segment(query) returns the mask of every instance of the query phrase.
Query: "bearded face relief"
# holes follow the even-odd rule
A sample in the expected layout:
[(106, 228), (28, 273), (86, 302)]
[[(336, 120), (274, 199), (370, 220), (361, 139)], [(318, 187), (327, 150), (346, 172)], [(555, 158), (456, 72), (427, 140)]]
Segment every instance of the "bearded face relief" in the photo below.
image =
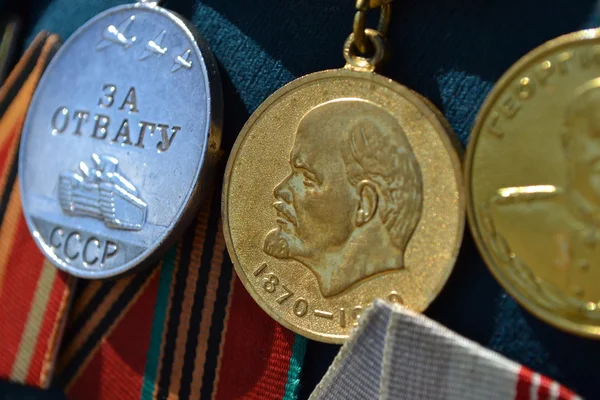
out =
[(265, 235), (264, 251), (274, 258), (296, 260), (311, 270), (317, 277), (322, 294), (327, 297), (340, 293), (359, 281), (375, 274), (404, 267), (404, 254), (408, 243), (420, 219), (423, 200), (421, 170), (404, 132), (396, 119), (386, 111), (368, 101), (355, 99), (340, 99), (324, 103), (310, 110), (299, 123), (290, 155), (290, 173), (274, 189), (276, 220), (276, 227)]

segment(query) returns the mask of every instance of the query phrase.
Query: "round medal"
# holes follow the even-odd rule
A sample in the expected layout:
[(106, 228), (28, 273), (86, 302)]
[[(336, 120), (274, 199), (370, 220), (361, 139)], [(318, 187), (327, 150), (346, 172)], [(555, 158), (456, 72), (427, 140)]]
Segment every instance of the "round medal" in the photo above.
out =
[(76, 31), (60, 49), (41, 78), (24, 125), (20, 148), (19, 171), (23, 209), (30, 229), (37, 243), (47, 257), (62, 270), (83, 278), (104, 278), (119, 274), (147, 261), (170, 245), (197, 210), (202, 192), (209, 190), (209, 178), (219, 150), (222, 99), (216, 64), (200, 37), (181, 18), (150, 1), (111, 8), (98, 15)]
[(377, 297), (401, 303), (414, 310), (423, 311), (440, 291), (451, 271), (462, 239), (464, 220), (461, 174), (458, 158), (439, 114), (417, 95), (401, 85), (374, 73), (343, 69), (315, 73), (298, 79), (279, 90), (263, 103), (244, 127), (235, 144), (227, 165), (223, 194), (224, 229), (227, 245), (238, 274), (248, 290), (265, 311), (285, 326), (309, 338), (338, 343), (346, 339), (365, 308)]
[(503, 287), (527, 309), (543, 320), (565, 330), (587, 336), (600, 337), (600, 221), (595, 221), (600, 207), (600, 153), (598, 109), (600, 102), (600, 30), (588, 30), (567, 35), (548, 42), (525, 56), (506, 72), (489, 95), (480, 112), (471, 136), (467, 156), (468, 209), (472, 231), (488, 267)]

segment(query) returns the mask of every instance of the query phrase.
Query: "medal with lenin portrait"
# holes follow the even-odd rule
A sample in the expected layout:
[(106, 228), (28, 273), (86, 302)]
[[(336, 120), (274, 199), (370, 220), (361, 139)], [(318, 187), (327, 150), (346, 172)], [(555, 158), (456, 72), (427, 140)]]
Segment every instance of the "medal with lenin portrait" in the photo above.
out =
[[(423, 311), (441, 290), (453, 267), (463, 234), (464, 212), (460, 164), (441, 113), (419, 95), (399, 84), (374, 72), (385, 51), (382, 31), (367, 29), (365, 33), (376, 53), (371, 59), (355, 55), (356, 38), (352, 33), (345, 45), (346, 68), (319, 72), (299, 78), (275, 92), (253, 114), (238, 137), (227, 164), (222, 203), (225, 238), (232, 261), (244, 286), (263, 309), (283, 325), (308, 338), (339, 344), (347, 338), (363, 312), (375, 299), (380, 298), (399, 303), (416, 311)], [(384, 16), (390, 8), (382, 4)]]

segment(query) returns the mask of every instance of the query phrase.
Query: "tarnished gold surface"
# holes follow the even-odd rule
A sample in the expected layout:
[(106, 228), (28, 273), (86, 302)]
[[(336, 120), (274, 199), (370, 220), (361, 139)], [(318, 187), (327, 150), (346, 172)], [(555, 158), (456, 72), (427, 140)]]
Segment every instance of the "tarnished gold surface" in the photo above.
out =
[(365, 308), (377, 297), (403, 303), (415, 311), (423, 311), (440, 291), (452, 270), (462, 237), (464, 225), (464, 205), (460, 165), (441, 114), (408, 89), (377, 74), (341, 69), (316, 73), (300, 78), (277, 91), (254, 113), (238, 137), (227, 165), (222, 202), (225, 235), (228, 249), (237, 272), (246, 288), (265, 311), (282, 324), (300, 334), (321, 341), (339, 343), (346, 339)]
[(600, 337), (600, 57), (600, 30), (588, 30), (564, 36), (544, 44), (521, 59), (503, 76), (485, 102), (473, 131), (467, 153), (466, 177), (468, 188), (468, 207), (470, 224), (479, 247), (491, 271), (508, 292), (530, 311), (545, 321), (565, 330), (587, 336)]

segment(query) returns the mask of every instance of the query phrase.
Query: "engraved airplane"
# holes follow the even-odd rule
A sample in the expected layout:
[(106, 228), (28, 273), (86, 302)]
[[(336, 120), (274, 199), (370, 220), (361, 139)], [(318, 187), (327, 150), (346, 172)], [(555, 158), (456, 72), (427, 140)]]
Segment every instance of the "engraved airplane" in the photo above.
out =
[(173, 65), (171, 69), (171, 72), (175, 72), (182, 68), (189, 69), (192, 67), (192, 61), (188, 60), (191, 53), (191, 49), (189, 49), (182, 55), (180, 55), (176, 57)]
[(129, 28), (135, 19), (135, 16), (131, 16), (124, 21), (117, 27), (113, 25), (108, 26), (103, 32), (102, 38), (100, 42), (96, 45), (96, 50), (101, 50), (106, 48), (114, 44), (127, 48), (134, 44), (136, 37), (134, 36), (127, 37), (126, 32)]
[(148, 58), (152, 55), (162, 56), (168, 51), (167, 47), (161, 47), (164, 38), (167, 30), (163, 30), (162, 32), (158, 34), (156, 38), (153, 40), (148, 41), (144, 50), (140, 56), (138, 60), (144, 60)]

